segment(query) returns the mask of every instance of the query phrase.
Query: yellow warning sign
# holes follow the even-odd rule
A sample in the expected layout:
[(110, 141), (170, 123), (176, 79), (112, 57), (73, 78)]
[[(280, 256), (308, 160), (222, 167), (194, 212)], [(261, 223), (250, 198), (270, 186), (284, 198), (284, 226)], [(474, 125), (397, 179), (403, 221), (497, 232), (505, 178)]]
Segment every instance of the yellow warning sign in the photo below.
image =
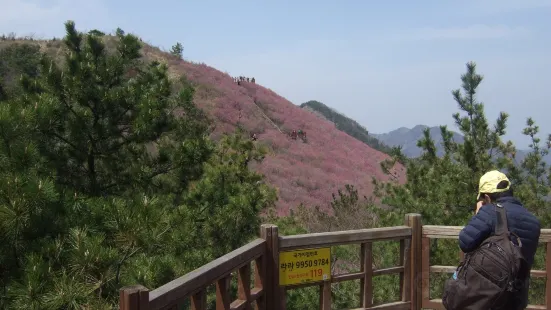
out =
[(321, 248), (317, 249), (304, 249), (279, 253), (279, 281), (281, 286), (329, 280), (331, 275), (330, 260), (331, 253), (330, 248)]

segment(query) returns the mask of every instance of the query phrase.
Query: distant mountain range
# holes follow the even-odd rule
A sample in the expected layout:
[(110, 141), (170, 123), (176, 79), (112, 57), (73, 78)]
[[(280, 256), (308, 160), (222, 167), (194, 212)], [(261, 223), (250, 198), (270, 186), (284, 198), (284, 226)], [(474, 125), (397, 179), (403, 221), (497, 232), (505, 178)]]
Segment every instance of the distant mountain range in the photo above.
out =
[[(418, 125), (410, 129), (411, 128), (402, 127), (387, 133), (378, 134), (370, 133), (370, 135), (378, 139), (382, 143), (391, 147), (398, 146), (402, 146), (402, 152), (408, 157), (413, 158), (421, 155), (422, 151), (417, 145), (417, 141), (423, 137), (423, 132), (425, 128), (429, 128), (431, 136), (435, 142), (437, 149), (437, 155), (441, 157), (444, 153), (442, 143), (442, 138), (440, 132), (440, 128), (437, 126), (431, 127), (424, 125)], [(525, 149), (526, 150), (517, 150), (516, 158), (520, 162), (526, 155), (530, 151)], [(452, 131), (454, 141), (461, 143), (464, 141), (464, 137), (459, 133)], [(551, 157), (549, 154), (544, 160), (548, 163), (551, 163)]]
[[(383, 143), (392, 147), (398, 146), (402, 146), (402, 152), (408, 157), (414, 158), (421, 155), (422, 151), (417, 145), (417, 141), (423, 138), (423, 131), (429, 126), (422, 125), (418, 125), (412, 128), (401, 127), (387, 133), (378, 134), (372, 133), (370, 135), (376, 138)], [(437, 147), (437, 155), (442, 156), (445, 154), (442, 146), (442, 139), (439, 126), (434, 127), (430, 127), (430, 133)], [(461, 143), (464, 141), (463, 135), (452, 131), (454, 141)]]
[[(412, 128), (401, 127), (390, 132), (381, 134), (371, 133), (363, 126), (356, 121), (350, 118), (330, 107), (318, 101), (312, 100), (299, 105), (302, 108), (309, 111), (320, 118), (327, 120), (335, 124), (336, 128), (374, 148), (382, 152), (389, 153), (391, 147), (401, 146), (403, 154), (410, 158), (418, 157), (422, 154), (422, 150), (417, 146), (417, 141), (423, 138), (423, 131), (427, 128), (429, 128), (431, 136), (435, 142), (438, 156), (443, 156), (444, 152), (442, 144), (442, 139), (439, 126), (430, 127), (425, 125), (418, 125)], [(452, 130), (452, 135), (455, 142), (463, 143), (464, 139), (463, 135)], [(516, 158), (519, 163), (530, 150), (517, 150)], [(551, 164), (551, 154), (544, 159), (547, 163)]]

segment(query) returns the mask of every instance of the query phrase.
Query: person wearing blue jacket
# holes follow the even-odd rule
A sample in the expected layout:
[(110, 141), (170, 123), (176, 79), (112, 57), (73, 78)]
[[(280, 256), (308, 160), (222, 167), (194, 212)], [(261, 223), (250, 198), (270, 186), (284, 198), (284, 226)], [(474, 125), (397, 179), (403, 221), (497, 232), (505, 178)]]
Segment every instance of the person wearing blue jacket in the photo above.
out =
[[(497, 203), (501, 204), (506, 211), (509, 230), (517, 235), (520, 239), (522, 243), (521, 251), (526, 259), (531, 270), (539, 240), (541, 229), (539, 219), (525, 208), (521, 202), (514, 196), (510, 181), (506, 175), (496, 170), (493, 170), (483, 175), (480, 179), (477, 200), (476, 213), (462, 230), (459, 235), (459, 246), (464, 253), (468, 253), (478, 248), (481, 243), (495, 232), (496, 222), (497, 215), (493, 204)], [(528, 276), (525, 283), (525, 288), (518, 297), (519, 304), (517, 309), (524, 309), (528, 304), (528, 290), (530, 277)]]

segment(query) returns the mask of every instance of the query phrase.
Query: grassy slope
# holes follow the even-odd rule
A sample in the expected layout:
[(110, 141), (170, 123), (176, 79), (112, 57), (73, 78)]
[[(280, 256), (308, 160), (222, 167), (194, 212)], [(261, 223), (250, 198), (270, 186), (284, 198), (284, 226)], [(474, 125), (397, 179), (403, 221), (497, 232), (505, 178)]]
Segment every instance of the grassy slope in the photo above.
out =
[[(168, 63), (171, 76), (176, 78), (184, 74), (197, 86), (195, 103), (210, 113), (216, 122), (215, 138), (222, 133), (233, 130), (238, 122), (247, 130), (258, 134), (258, 142), (268, 146), (271, 152), (264, 162), (254, 168), (258, 171), (265, 174), (267, 181), (278, 189), (279, 201), (277, 205), (279, 214), (288, 214), (289, 209), (298, 206), (301, 202), (309, 206), (318, 205), (323, 208), (328, 206), (332, 194), (347, 183), (354, 184), (362, 195), (368, 195), (372, 192), (371, 177), (386, 181), (390, 178), (382, 173), (379, 163), (388, 156), (337, 129), (332, 122), (318, 118), (310, 112), (302, 109), (270, 90), (258, 84), (245, 83), (240, 86), (234, 83), (231, 76), (207, 65), (181, 60), (146, 43), (142, 51), (145, 58)], [(43, 51), (57, 58), (62, 54), (60, 41), (32, 41), (40, 45)], [(302, 129), (307, 133), (308, 142), (304, 143), (300, 140), (292, 140), (284, 133), (294, 129)], [(394, 172), (400, 182), (405, 182), (405, 167), (397, 165)], [(0, 46), (21, 41), (0, 41)], [(108, 47), (112, 44), (113, 39), (106, 37)], [(274, 127), (273, 123), (277, 124), (279, 128)], [(271, 122), (264, 117), (269, 116)]]

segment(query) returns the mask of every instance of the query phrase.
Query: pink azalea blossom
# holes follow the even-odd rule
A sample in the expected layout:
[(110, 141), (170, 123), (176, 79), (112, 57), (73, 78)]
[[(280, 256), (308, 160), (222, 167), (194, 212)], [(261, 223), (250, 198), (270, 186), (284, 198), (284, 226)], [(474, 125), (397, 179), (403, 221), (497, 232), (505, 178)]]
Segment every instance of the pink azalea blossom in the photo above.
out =
[[(320, 118), (313, 113), (301, 108), (259, 84), (263, 82), (257, 79), (255, 83), (243, 82), (238, 86), (231, 76), (206, 65), (180, 60), (164, 52), (163, 58), (170, 59), (170, 72), (172, 76), (184, 75), (197, 86), (195, 102), (216, 120), (216, 130), (213, 136), (218, 137), (222, 134), (233, 130), (238, 122), (249, 132), (257, 134), (259, 144), (266, 145), (271, 152), (261, 164), (251, 166), (257, 171), (265, 175), (267, 182), (278, 189), (277, 211), (281, 215), (288, 214), (289, 210), (302, 203), (309, 207), (318, 206), (328, 209), (333, 194), (348, 184), (353, 184), (358, 190), (360, 195), (369, 196), (372, 192), (371, 177), (386, 181), (391, 179), (380, 169), (380, 163), (389, 156), (338, 130), (332, 122)], [(306, 144), (299, 138), (292, 140), (288, 135), (291, 130), (303, 130), (307, 136)], [(399, 182), (404, 182), (406, 171), (402, 165), (396, 165), (393, 170), (398, 177)], [(144, 52), (146, 56), (158, 59), (161, 52), (146, 45)], [(255, 75), (251, 73), (250, 79)]]

